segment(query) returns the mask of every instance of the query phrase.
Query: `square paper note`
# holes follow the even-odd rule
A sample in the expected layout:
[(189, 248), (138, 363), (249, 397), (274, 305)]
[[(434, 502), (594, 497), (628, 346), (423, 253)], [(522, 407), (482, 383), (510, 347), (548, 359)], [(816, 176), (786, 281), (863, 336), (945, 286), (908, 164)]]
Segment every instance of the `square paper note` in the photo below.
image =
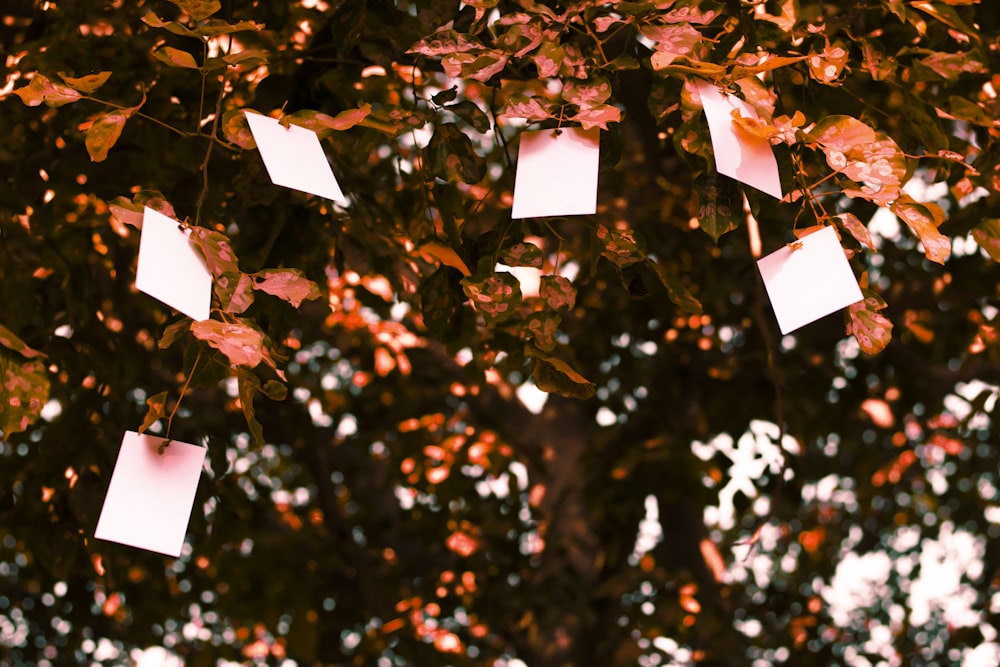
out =
[(175, 220), (147, 207), (144, 211), (135, 284), (138, 289), (196, 320), (207, 320), (210, 314), (212, 278), (203, 258), (189, 242), (188, 234)]
[(787, 246), (759, 260), (758, 266), (782, 334), (787, 334), (822, 317), (864, 299), (860, 288), (833, 228), (827, 227), (800, 239), (801, 246), (797, 249)]
[(769, 141), (740, 129), (734, 122), (732, 114), (736, 109), (743, 118), (757, 118), (756, 111), (748, 104), (734, 95), (724, 94), (712, 83), (698, 80), (696, 84), (700, 95), (709, 126), (715, 157), (717, 171), (779, 199), (783, 197), (777, 163)]
[(599, 159), (599, 128), (587, 130), (574, 127), (561, 129), (558, 133), (552, 129), (524, 132), (520, 137), (512, 210), (512, 218), (520, 218), (565, 215), (592, 214), (596, 212)]
[(327, 198), (345, 207), (349, 204), (335, 177), (316, 133), (308, 129), (294, 125), (284, 127), (276, 119), (256, 113), (245, 112), (246, 118), (271, 180), (275, 184)]
[(96, 538), (120, 543), (176, 557), (180, 555), (206, 453), (205, 448), (173, 440), (160, 451), (165, 439), (129, 431), (125, 433), (95, 533)]

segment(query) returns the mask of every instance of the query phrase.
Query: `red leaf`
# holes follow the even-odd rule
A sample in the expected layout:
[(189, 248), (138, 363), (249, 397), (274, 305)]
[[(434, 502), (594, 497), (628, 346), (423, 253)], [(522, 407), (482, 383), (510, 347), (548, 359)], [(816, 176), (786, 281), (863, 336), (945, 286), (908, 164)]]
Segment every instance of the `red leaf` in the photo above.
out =
[(264, 338), (263, 333), (248, 324), (238, 323), (227, 323), (214, 320), (205, 320), (192, 323), (191, 330), (195, 337), (205, 342), (225, 355), (232, 366), (242, 366), (253, 368), (265, 359)]
[(301, 270), (295, 269), (266, 269), (252, 275), (254, 288), (280, 298), (291, 303), (294, 307), (298, 308), (304, 300), (321, 298), (323, 294), (317, 284), (307, 278)]

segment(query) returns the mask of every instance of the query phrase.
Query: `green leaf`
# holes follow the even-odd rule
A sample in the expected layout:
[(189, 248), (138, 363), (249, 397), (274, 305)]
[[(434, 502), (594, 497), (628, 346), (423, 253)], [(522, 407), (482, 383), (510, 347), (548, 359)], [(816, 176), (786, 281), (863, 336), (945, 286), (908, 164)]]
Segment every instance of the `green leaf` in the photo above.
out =
[(36, 72), (32, 77), (28, 85), (13, 91), (22, 101), (25, 105), (34, 107), (44, 103), (50, 107), (57, 107), (77, 101), (82, 97), (78, 91), (70, 87), (54, 83), (42, 75)]
[(163, 46), (151, 54), (158, 60), (172, 67), (178, 67), (192, 69), (200, 69), (193, 55), (185, 51), (168, 46)]
[(550, 309), (557, 310), (562, 309), (573, 310), (576, 300), (576, 291), (571, 282), (567, 278), (560, 276), (553, 276), (541, 276), (539, 284), (539, 297), (543, 300)]
[(265, 445), (262, 426), (256, 418), (253, 402), (255, 394), (261, 390), (261, 383), (255, 374), (243, 369), (239, 369), (237, 376), (238, 391), (241, 407), (249, 430), (257, 446)]
[[(236, 23), (230, 23), (221, 19), (209, 19), (199, 24), (195, 29), (198, 34), (209, 37), (232, 34), (239, 32), (252, 31), (261, 31), (264, 27), (263, 25), (249, 20), (240, 21)], [(264, 52), (254, 51), (254, 57), (260, 56)], [(239, 52), (231, 56), (240, 56)], [(250, 52), (240, 52), (243, 53), (252, 53)]]
[(30, 347), (11, 331), (0, 324), (0, 345), (20, 354), (25, 357), (30, 359), (35, 358), (44, 358), (46, 355)]
[(867, 289), (862, 289), (863, 300), (848, 307), (849, 319), (847, 333), (855, 337), (862, 351), (866, 354), (873, 355), (882, 351), (891, 340), (893, 325), (889, 320), (878, 312), (886, 307), (885, 301), (876, 293)]
[(193, 227), (189, 238), (190, 242), (206, 261), (207, 267), (213, 276), (219, 277), (225, 274), (239, 274), (238, 260), (230, 244), (230, 239), (224, 234), (202, 227)]
[(272, 400), (282, 401), (286, 399), (288, 391), (286, 385), (276, 380), (268, 380), (259, 391)]
[(41, 412), (49, 398), (50, 382), (45, 364), (36, 360), (26, 361), (0, 347), (0, 406), (0, 431), (5, 439), (16, 433), (24, 431), (39, 418)]
[(164, 391), (146, 399), (147, 411), (142, 424), (137, 431), (140, 434), (151, 427), (154, 423), (163, 417), (165, 413), (165, 405), (168, 392)]
[(92, 122), (86, 133), (85, 143), (89, 156), (93, 162), (100, 162), (106, 159), (109, 151), (118, 141), (130, 114), (120, 109), (102, 114)]
[(667, 290), (668, 296), (673, 303), (686, 312), (694, 314), (701, 314), (703, 310), (702, 304), (681, 281), (678, 277), (668, 272), (666, 268), (651, 256), (647, 262)]
[(604, 104), (600, 104), (582, 109), (569, 119), (579, 123), (586, 130), (596, 127), (604, 130), (608, 130), (607, 123), (616, 123), (621, 121), (621, 111), (615, 106)]
[(247, 122), (245, 114), (243, 109), (233, 109), (224, 113), (222, 119), (221, 126), (223, 134), (226, 140), (246, 150), (251, 150), (256, 148), (256, 144)]
[(348, 109), (333, 117), (313, 110), (301, 110), (283, 117), (279, 120), (283, 124), (293, 124), (314, 131), (323, 139), (334, 131), (344, 131), (362, 123), (372, 113), (371, 105), (367, 103), (356, 109)]
[(195, 21), (200, 21), (208, 17), (222, 9), (220, 0), (170, 0), (171, 3), (175, 5), (191, 17)]
[(949, 238), (938, 231), (938, 226), (947, 217), (939, 205), (929, 202), (921, 203), (904, 194), (892, 204), (891, 209), (896, 216), (903, 220), (924, 246), (925, 256), (930, 260), (943, 265), (951, 253), (951, 242)]
[(543, 121), (553, 116), (547, 108), (547, 101), (544, 106), (541, 100), (535, 97), (529, 97), (522, 94), (516, 93), (510, 95), (507, 99), (504, 106), (499, 115), (504, 118), (522, 118), (531, 121)]
[(454, 269), (443, 266), (422, 281), (419, 288), (420, 310), (424, 326), (436, 337), (446, 340), (453, 340), (460, 331), (462, 319), (462, 303), (465, 299), (464, 295), (458, 288), (457, 273)]
[(447, 105), (446, 109), (466, 122), (478, 132), (485, 133), (489, 131), (491, 127), (490, 121), (487, 115), (473, 102), (468, 100), (464, 100), (453, 104)]
[(520, 242), (501, 250), (498, 254), (498, 260), (505, 265), (513, 267), (522, 267), (541, 268), (544, 263), (544, 256), (540, 248), (532, 243)]
[(736, 182), (713, 171), (696, 178), (694, 188), (698, 198), (698, 218), (699, 227), (713, 238), (717, 244), (722, 235), (740, 227), (745, 220), (742, 198)]
[(602, 256), (609, 260), (620, 269), (645, 260), (645, 251), (641, 239), (631, 230), (614, 230), (598, 224), (594, 232), (594, 236), (600, 248)]
[(447, 123), (437, 127), (426, 148), (429, 166), (435, 175), (449, 182), (479, 183), (484, 177), (486, 172), (486, 163), (477, 153), (475, 147), (469, 138), (454, 123)]
[(205, 342), (225, 355), (232, 366), (244, 366), (248, 368), (254, 368), (265, 359), (264, 336), (262, 332), (245, 321), (230, 323), (221, 322), (216, 320), (206, 320), (192, 323), (191, 330), (195, 337)]
[(254, 285), (250, 275), (243, 273), (225, 273), (214, 280), (214, 291), (220, 303), (220, 308), (227, 313), (240, 314), (246, 311), (254, 301), (253, 289)]
[(493, 324), (510, 318), (518, 314), (522, 300), (519, 281), (510, 273), (505, 271), (500, 271), (494, 274), (479, 280), (470, 277), (462, 280), (463, 290), (470, 299), (475, 310), (482, 314), (487, 324)]
[(170, 348), (177, 339), (190, 330), (191, 320), (186, 317), (166, 327), (158, 343), (158, 348), (162, 350)]
[(164, 29), (174, 34), (195, 38), (200, 38), (200, 34), (195, 30), (193, 30), (175, 21), (165, 21), (158, 16), (155, 12), (148, 12), (140, 19), (145, 23), (151, 27)]
[(551, 311), (543, 311), (541, 312), (533, 313), (523, 322), (522, 329), (524, 337), (531, 340), (537, 348), (545, 352), (551, 352), (555, 349), (557, 342), (555, 338), (561, 319), (559, 315)]
[(253, 288), (280, 298), (290, 303), (296, 308), (300, 307), (302, 301), (321, 298), (323, 294), (316, 283), (308, 279), (300, 269), (266, 269), (252, 275)]
[(62, 73), (59, 74), (63, 81), (74, 89), (86, 94), (92, 93), (102, 86), (110, 77), (112, 73), (109, 71), (103, 71), (96, 74), (88, 75), (78, 78), (70, 77)]
[(1000, 262), (1000, 219), (996, 218), (991, 218), (983, 221), (972, 230), (972, 234), (974, 239), (979, 246), (985, 250), (994, 261)]
[(567, 363), (560, 358), (541, 352), (535, 352), (529, 348), (528, 355), (534, 357), (535, 362), (532, 374), (533, 381), (540, 390), (572, 398), (587, 399), (591, 398), (595, 392), (595, 385), (580, 374)]

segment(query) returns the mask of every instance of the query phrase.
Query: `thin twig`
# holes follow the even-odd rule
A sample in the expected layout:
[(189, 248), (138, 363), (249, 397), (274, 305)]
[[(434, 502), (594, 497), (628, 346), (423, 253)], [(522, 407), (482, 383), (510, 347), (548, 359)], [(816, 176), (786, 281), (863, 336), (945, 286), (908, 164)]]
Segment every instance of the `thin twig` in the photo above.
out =
[(170, 414), (168, 418), (165, 436), (168, 440), (169, 438), (173, 419), (185, 395), (196, 370), (201, 357), (202, 350), (199, 348), (196, 358), (192, 366), (191, 370), (188, 374), (185, 382)]
[(194, 225), (198, 226), (200, 222), (200, 216), (203, 204), (209, 188), (208, 166), (214, 145), (221, 115), (223, 101), (225, 96), (227, 79), (225, 72), (221, 78), (219, 96), (218, 94), (210, 135), (213, 140), (208, 143), (204, 159), (200, 167), (203, 179), (203, 184), (196, 203), (195, 212)]

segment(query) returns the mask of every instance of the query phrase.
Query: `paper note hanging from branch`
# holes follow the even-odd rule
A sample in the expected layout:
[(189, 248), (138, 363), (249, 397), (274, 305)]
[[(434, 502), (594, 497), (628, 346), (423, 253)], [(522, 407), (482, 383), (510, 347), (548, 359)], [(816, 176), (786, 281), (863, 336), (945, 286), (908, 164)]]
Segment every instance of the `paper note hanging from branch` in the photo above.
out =
[(189, 233), (175, 220), (147, 207), (144, 211), (135, 284), (138, 289), (198, 321), (208, 319), (210, 314), (212, 278), (204, 260), (189, 242)]
[(270, 178), (274, 184), (301, 191), (329, 199), (342, 206), (349, 204), (337, 181), (317, 135), (314, 131), (295, 125), (283, 126), (277, 119), (246, 111), (245, 116)]
[(824, 228), (758, 260), (758, 266), (782, 334), (787, 334), (824, 316), (862, 300), (862, 293), (833, 227)]
[(738, 127), (733, 118), (734, 111), (744, 118), (758, 119), (755, 109), (739, 98), (730, 94), (725, 94), (715, 85), (705, 80), (696, 80), (695, 84), (699, 92), (708, 123), (718, 172), (728, 176), (778, 199), (783, 197), (777, 163), (769, 141), (763, 137), (757, 136)]
[(586, 129), (573, 127), (556, 130), (550, 129), (525, 132), (520, 136), (512, 210), (512, 218), (592, 214), (596, 212), (599, 162), (599, 128)]
[(187, 443), (127, 431), (124, 436), (96, 529), (94, 537), (176, 557), (180, 555), (207, 449)]

